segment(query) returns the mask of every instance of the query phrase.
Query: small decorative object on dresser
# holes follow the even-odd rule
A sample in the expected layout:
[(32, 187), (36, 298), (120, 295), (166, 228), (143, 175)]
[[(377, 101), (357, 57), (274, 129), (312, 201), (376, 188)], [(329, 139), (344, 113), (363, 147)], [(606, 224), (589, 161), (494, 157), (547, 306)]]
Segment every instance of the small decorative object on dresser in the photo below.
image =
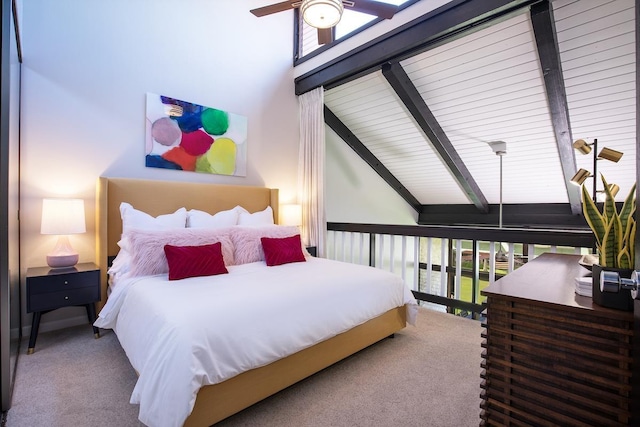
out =
[(634, 218), (635, 208), (635, 197), (636, 184), (633, 185), (619, 212), (616, 207), (613, 193), (611, 191), (613, 185), (609, 185), (603, 176), (601, 176), (606, 197), (601, 212), (583, 184), (582, 189), (582, 200), (584, 217), (595, 236), (599, 259), (597, 264), (592, 266), (593, 286), (593, 299), (595, 303), (607, 307), (625, 310), (633, 310), (633, 302), (628, 289), (616, 294), (610, 293), (601, 293), (600, 288), (600, 274), (603, 269), (619, 272), (620, 277), (629, 278), (634, 267), (635, 249), (636, 222)]
[[(74, 267), (66, 269), (52, 269), (48, 267), (36, 267), (27, 269), (26, 281), (27, 313), (33, 313), (33, 317), (28, 349), (28, 354), (33, 354), (38, 333), (39, 325), (42, 314), (67, 306), (85, 306), (89, 322), (93, 324), (96, 319), (95, 303), (100, 300), (100, 269), (93, 263), (80, 263)], [(99, 329), (94, 325), (93, 329), (95, 338), (99, 338)]]

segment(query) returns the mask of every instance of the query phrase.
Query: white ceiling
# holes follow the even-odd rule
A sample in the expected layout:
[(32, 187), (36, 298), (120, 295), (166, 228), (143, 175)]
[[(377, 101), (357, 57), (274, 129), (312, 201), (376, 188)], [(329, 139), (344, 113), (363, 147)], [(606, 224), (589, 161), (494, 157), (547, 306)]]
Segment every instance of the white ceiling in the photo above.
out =
[[(525, 10), (515, 16), (407, 59), (400, 63), (490, 204), (499, 204), (499, 159), (487, 143), (500, 140), (507, 142), (507, 153), (503, 158), (503, 203), (569, 203), (557, 147), (529, 11)], [(598, 172), (603, 172), (609, 182), (616, 182), (622, 188), (617, 198), (621, 202), (635, 180), (636, 137), (635, 132), (635, 65), (634, 0), (557, 0), (552, 3), (568, 104), (572, 139), (598, 140), (599, 148), (606, 146), (626, 153), (617, 165), (604, 160), (598, 162)], [(422, 204), (470, 204), (470, 201), (381, 72), (377, 71), (326, 91), (325, 104), (409, 191)], [(592, 171), (593, 156), (576, 153), (577, 166)]]

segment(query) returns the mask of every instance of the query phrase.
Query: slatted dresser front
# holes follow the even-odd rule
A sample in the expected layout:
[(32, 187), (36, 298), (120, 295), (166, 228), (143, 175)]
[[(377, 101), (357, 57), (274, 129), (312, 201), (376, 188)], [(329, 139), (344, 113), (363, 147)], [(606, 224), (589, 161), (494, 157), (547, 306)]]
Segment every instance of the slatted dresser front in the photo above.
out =
[(633, 313), (600, 307), (589, 298), (575, 294), (574, 279), (590, 273), (578, 264), (579, 255), (544, 254), (489, 286), (482, 292), (487, 298), (486, 320), (483, 345), (482, 400), (481, 425), (510, 426), (624, 426), (629, 424), (631, 415), (631, 378), (633, 327)]

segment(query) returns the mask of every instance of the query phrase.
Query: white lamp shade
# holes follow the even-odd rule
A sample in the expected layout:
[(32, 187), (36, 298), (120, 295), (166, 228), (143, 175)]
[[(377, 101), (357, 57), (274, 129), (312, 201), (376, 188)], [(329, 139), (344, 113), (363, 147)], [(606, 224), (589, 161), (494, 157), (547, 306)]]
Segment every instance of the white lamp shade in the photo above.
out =
[(64, 235), (82, 233), (86, 232), (86, 226), (84, 206), (84, 201), (81, 199), (43, 199), (41, 227), (41, 234)]
[(302, 224), (302, 206), (298, 204), (285, 204), (280, 207), (280, 224), (283, 225), (298, 226)]
[(300, 8), (304, 21), (309, 25), (316, 28), (331, 28), (339, 23), (344, 8), (342, 0), (303, 0)]

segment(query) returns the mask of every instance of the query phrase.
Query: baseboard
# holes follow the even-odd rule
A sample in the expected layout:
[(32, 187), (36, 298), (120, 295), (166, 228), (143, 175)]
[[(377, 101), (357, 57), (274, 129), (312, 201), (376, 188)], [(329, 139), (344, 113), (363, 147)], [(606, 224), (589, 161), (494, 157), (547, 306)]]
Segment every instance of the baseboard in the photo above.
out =
[[(52, 321), (46, 322), (41, 322), (39, 328), (39, 334), (84, 324), (88, 324), (87, 314), (79, 316)], [(31, 324), (22, 328), (23, 333), (23, 337), (29, 337), (31, 330)], [(17, 337), (17, 329), (16, 331), (16, 339)], [(12, 334), (13, 337), (13, 331)]]

